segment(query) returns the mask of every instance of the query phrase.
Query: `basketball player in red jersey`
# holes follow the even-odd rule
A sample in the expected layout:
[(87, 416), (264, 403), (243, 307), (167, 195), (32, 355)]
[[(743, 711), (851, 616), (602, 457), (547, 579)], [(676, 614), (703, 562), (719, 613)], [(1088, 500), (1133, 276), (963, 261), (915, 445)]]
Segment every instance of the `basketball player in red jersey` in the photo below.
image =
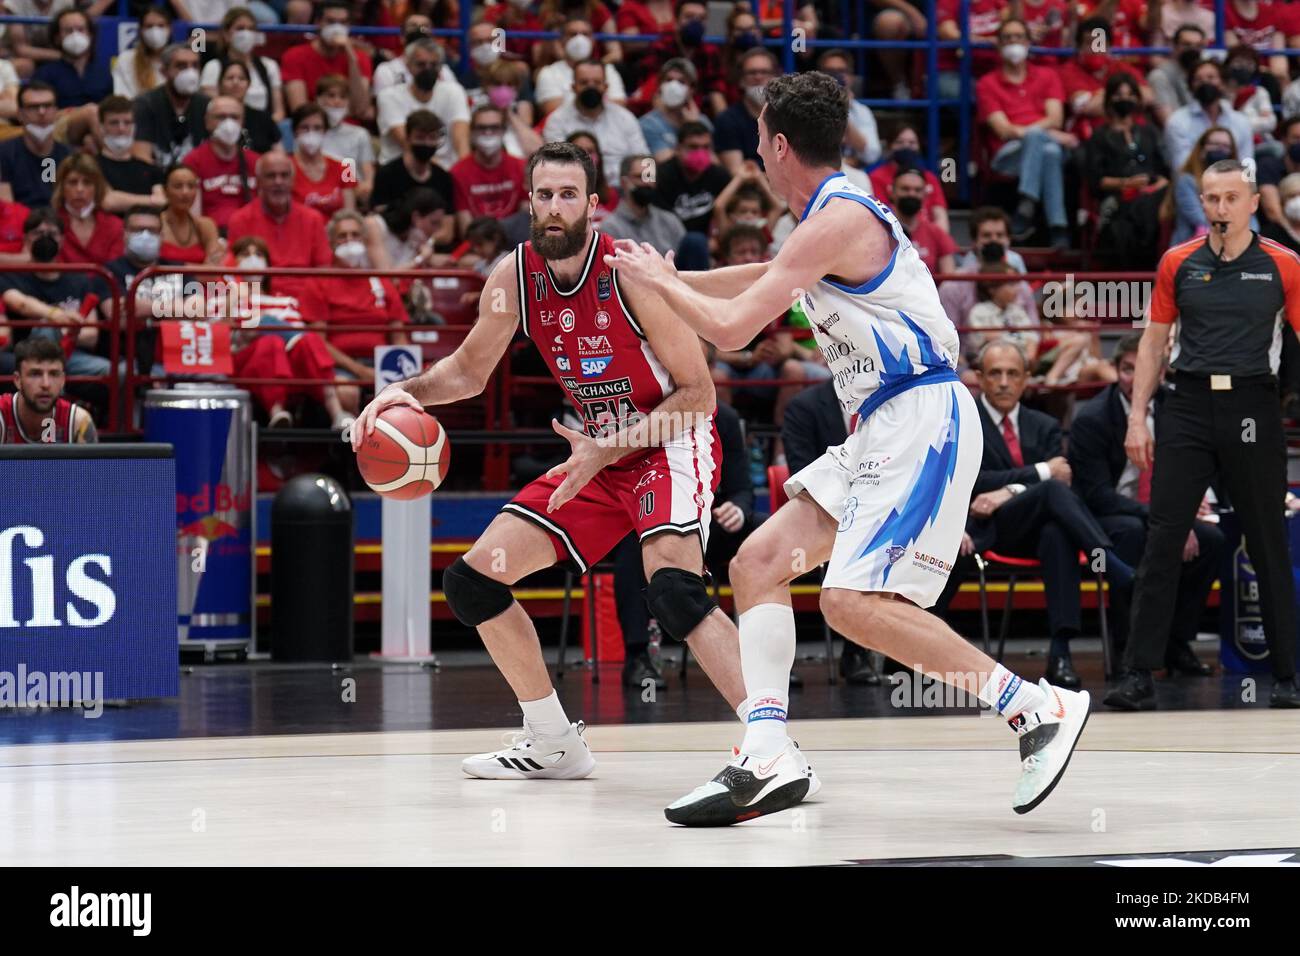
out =
[(14, 347), (16, 393), (0, 394), (0, 444), (53, 443), (97, 443), (97, 433), (89, 413), (61, 396), (65, 380), (65, 357), (61, 346), (52, 339), (41, 337), (28, 337)]
[[(497, 516), (467, 554), (444, 572), (443, 585), (449, 605), (462, 624), (475, 627), (521, 704), (525, 726), (510, 748), (464, 760), (467, 775), (497, 779), (578, 778), (595, 768), (579, 724), (570, 723), (551, 684), (532, 622), (511, 595), (511, 584), (564, 558), (585, 570), (634, 529), (642, 542), (649, 608), (671, 638), (688, 641), (699, 662), (734, 709), (745, 701), (736, 627), (713, 603), (702, 574), (704, 548), (721, 458), (713, 422), (715, 393), (698, 337), (672, 315), (659, 298), (623, 283), (601, 258), (614, 252), (613, 241), (593, 229), (589, 217), (598, 204), (595, 169), (586, 152), (568, 143), (550, 143), (538, 150), (528, 164), (532, 236), (496, 266), (482, 293), (478, 320), (458, 350), (419, 376), (387, 387), (364, 409), (353, 430), (354, 449), (373, 429), (376, 416), (385, 407), (443, 405), (480, 394), (520, 323), (581, 415), (584, 432), (553, 425), (573, 446), (570, 458), (524, 488)], [(810, 793), (819, 785), (808, 767)]]

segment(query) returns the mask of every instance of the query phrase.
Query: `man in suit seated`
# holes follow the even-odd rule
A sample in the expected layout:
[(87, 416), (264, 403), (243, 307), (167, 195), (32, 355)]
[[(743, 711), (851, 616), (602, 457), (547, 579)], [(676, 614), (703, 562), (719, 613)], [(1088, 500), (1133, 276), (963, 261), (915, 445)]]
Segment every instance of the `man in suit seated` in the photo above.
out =
[[(1128, 564), (1137, 565), (1145, 548), (1150, 490), (1150, 470), (1141, 473), (1128, 459), (1124, 449), (1140, 332), (1122, 338), (1113, 357), (1119, 379), (1078, 408), (1071, 430), (1069, 458), (1074, 473), (1076, 490), (1114, 542), (1116, 551)], [(1169, 625), (1166, 661), (1169, 671), (1201, 676), (1212, 674), (1212, 668), (1200, 662), (1190, 647), (1217, 572), (1225, 538), (1217, 525), (1197, 520), (1185, 543), (1175, 614)], [(1116, 588), (1111, 594), (1117, 646), (1123, 647), (1128, 633), (1131, 590)], [(1167, 393), (1161, 386), (1154, 397), (1148, 415), (1153, 432), (1157, 412)]]
[(983, 346), (977, 360), (981, 396), (977, 403), (985, 440), (982, 464), (975, 486), (968, 529), (976, 550), (994, 549), (1009, 556), (1036, 558), (1042, 566), (1051, 641), (1046, 677), (1051, 683), (1071, 689), (1082, 684), (1072, 665), (1069, 643), (1081, 630), (1079, 551), (1091, 562), (1101, 559), (1112, 584), (1131, 584), (1133, 569), (1113, 552), (1111, 539), (1071, 487), (1072, 470), (1064, 454), (1061, 425), (1050, 415), (1021, 406), (1020, 399), (1027, 385), (1027, 358), (1016, 342), (996, 340)]
[[(807, 388), (794, 398), (786, 408), (781, 433), (787, 464), (792, 475), (822, 455), (828, 448), (845, 443), (849, 416), (844, 413), (836, 394), (833, 381), (828, 379), (816, 385)], [(840, 664), (841, 675), (851, 684), (876, 685), (881, 683), (880, 663), (866, 649), (851, 641), (845, 641)]]

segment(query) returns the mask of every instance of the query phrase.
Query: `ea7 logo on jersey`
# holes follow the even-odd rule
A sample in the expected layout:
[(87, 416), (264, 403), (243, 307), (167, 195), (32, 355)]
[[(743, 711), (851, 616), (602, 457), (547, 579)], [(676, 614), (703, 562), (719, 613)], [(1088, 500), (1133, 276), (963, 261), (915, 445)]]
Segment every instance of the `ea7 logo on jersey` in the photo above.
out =
[(575, 315), (572, 309), (566, 308), (559, 314), (559, 321), (562, 332), (567, 333), (572, 332), (575, 326)]
[(611, 357), (588, 359), (581, 359), (581, 373), (584, 378), (594, 377), (603, 374), (607, 367), (612, 361), (612, 355)]
[(556, 358), (556, 365), (559, 370), (566, 372), (571, 371), (571, 362), (569, 358), (565, 356), (561, 356)]
[(578, 350), (580, 356), (592, 356), (611, 355), (613, 351), (609, 338), (603, 334), (596, 336), (578, 336)]

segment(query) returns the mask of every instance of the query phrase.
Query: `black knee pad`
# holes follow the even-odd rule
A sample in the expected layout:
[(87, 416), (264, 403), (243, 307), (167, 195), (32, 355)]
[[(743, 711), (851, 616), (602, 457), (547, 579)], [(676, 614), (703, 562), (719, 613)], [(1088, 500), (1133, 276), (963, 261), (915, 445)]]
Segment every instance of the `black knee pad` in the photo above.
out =
[(647, 588), (646, 598), (649, 609), (667, 635), (676, 641), (685, 641), (691, 632), (717, 607), (702, 576), (676, 568), (660, 568), (652, 577)]
[(461, 556), (443, 572), (443, 589), (449, 608), (464, 626), (475, 627), (498, 616), (514, 602), (510, 587), (492, 579), (474, 569)]

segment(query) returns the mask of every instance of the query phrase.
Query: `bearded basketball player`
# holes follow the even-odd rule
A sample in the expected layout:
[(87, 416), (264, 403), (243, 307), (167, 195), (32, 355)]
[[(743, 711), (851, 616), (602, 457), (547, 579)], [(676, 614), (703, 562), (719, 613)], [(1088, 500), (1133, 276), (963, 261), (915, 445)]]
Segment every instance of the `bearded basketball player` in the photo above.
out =
[[(462, 766), (468, 776), (497, 779), (580, 778), (590, 774), (595, 763), (578, 723), (571, 723), (554, 691), (531, 619), (513, 598), (510, 586), (528, 575), (566, 559), (584, 572), (634, 529), (641, 540), (650, 611), (670, 638), (685, 641), (733, 709), (745, 700), (736, 627), (715, 605), (706, 586), (703, 561), (713, 493), (719, 479), (720, 449), (713, 421), (714, 387), (696, 333), (673, 317), (659, 297), (627, 284), (604, 260), (614, 252), (613, 241), (596, 231), (589, 220), (598, 203), (595, 168), (586, 151), (565, 142), (541, 146), (528, 163), (532, 236), (497, 265), (482, 291), (478, 320), (459, 348), (419, 376), (384, 388), (362, 412), (351, 436), (354, 449), (373, 431), (376, 415), (389, 406), (425, 407), (452, 403), (480, 394), (520, 324), (583, 419), (584, 431), (553, 425), (571, 444), (570, 458), (527, 486), (504, 507), (469, 551), (443, 573), (443, 590), (459, 622), (475, 628), (521, 705), (524, 727), (508, 748), (467, 758)], [(786, 763), (803, 768), (803, 791), (814, 792), (820, 784), (793, 742)], [(737, 809), (726, 793), (714, 802), (713, 812), (734, 821), (753, 811)]]

